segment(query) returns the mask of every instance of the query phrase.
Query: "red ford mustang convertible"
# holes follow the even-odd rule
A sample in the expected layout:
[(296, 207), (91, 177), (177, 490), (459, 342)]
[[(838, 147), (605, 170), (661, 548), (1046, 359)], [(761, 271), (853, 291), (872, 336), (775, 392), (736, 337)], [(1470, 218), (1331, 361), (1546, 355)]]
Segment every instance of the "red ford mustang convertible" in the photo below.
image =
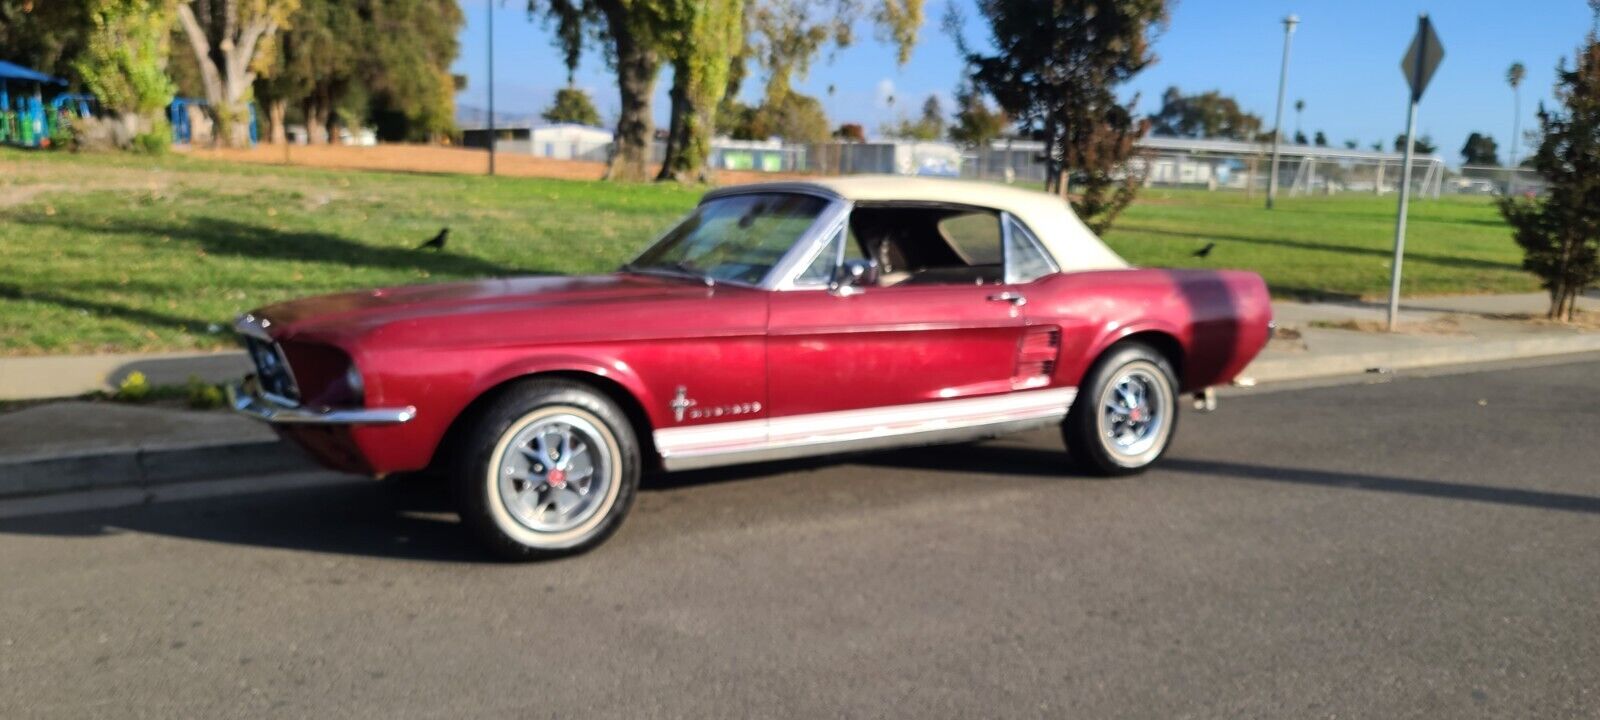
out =
[(1058, 424), (1069, 452), (1062, 459), (1084, 472), (1111, 475), (1139, 472), (1158, 460), (1173, 439), (1181, 397), (1232, 380), (1267, 342), (1271, 312), (1266, 287), (1255, 273), (1132, 269), (1087, 229), (1059, 197), (994, 185), (890, 176), (736, 186), (712, 191), (684, 220), (614, 274), (595, 277), (528, 277), (392, 288), (305, 299), (266, 307), (241, 317), (236, 325), (258, 370), (233, 393), (234, 409), (271, 423), (329, 467), (368, 475), (427, 470), (447, 478), (456, 490), (463, 522), (496, 553), (514, 559), (550, 557), (592, 549), (616, 530), (630, 508), (641, 473), (980, 438)]

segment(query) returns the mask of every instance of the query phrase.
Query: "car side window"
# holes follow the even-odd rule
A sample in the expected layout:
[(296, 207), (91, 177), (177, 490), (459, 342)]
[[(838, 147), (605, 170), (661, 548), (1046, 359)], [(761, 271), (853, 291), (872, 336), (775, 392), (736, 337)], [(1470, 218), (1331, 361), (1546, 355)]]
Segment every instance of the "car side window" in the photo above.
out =
[(1001, 264), (1001, 226), (998, 217), (990, 213), (972, 212), (947, 217), (939, 222), (938, 227), (940, 232), (969, 266)]
[(1005, 220), (1006, 281), (1012, 284), (1031, 282), (1041, 277), (1058, 272), (1058, 268), (1045, 252), (1036, 237), (1022, 224), (1008, 215)]

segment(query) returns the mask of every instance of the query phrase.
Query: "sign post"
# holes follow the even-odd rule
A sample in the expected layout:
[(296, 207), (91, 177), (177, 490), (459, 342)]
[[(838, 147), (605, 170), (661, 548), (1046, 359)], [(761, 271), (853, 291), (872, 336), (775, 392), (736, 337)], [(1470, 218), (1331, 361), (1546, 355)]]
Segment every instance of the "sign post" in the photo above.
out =
[(1388, 305), (1387, 326), (1390, 333), (1395, 330), (1398, 315), (1406, 225), (1414, 150), (1417, 105), (1427, 85), (1443, 57), (1443, 49), (1427, 15), (1422, 13), (1419, 17), (1417, 32), (1400, 65), (1410, 88), (1397, 221), (1395, 235), (1390, 296)]

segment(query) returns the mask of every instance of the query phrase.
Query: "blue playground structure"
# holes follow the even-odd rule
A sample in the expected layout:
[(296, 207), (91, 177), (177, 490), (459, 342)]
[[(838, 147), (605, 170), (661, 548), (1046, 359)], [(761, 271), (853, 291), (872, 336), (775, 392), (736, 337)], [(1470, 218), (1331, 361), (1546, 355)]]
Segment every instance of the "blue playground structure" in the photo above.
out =
[[(91, 95), (64, 92), (67, 81), (9, 62), (0, 61), (0, 144), (25, 147), (47, 147), (63, 128), (71, 129), (74, 120), (98, 116), (102, 113), (98, 103)], [(202, 99), (178, 97), (174, 99), (168, 110), (174, 144), (191, 144), (194, 135), (189, 113), (190, 107), (203, 107), (208, 104)], [(256, 108), (253, 103), (249, 105), (249, 140), (252, 145), (259, 143), (259, 129)], [(48, 92), (52, 96), (48, 103), (44, 100)]]
[[(177, 97), (168, 109), (174, 144), (188, 144), (192, 142), (193, 134), (189, 111), (189, 107), (204, 107), (208, 104), (204, 99)], [(251, 102), (248, 106), (249, 112), (249, 142), (253, 146), (259, 142), (259, 131), (255, 104)]]
[[(58, 112), (60, 105), (53, 105), (48, 113), (43, 98), (46, 87), (55, 88), (66, 85), (66, 81), (5, 61), (0, 61), (0, 144), (28, 147), (41, 147), (49, 144), (49, 140), (62, 122), (71, 122), (68, 117)], [(21, 90), (21, 94), (13, 97), (13, 88)]]

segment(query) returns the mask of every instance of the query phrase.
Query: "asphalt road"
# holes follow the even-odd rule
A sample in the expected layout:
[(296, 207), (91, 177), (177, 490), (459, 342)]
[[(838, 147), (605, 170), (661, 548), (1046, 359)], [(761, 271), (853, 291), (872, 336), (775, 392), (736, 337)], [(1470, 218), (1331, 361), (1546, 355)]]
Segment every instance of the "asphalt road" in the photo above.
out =
[(1108, 481), (1060, 474), (1060, 442), (1047, 432), (990, 443), (668, 477), (655, 481), (620, 534), (597, 552), (574, 560), (523, 566), (486, 563), (459, 532), (437, 492), (363, 482), (0, 520), (0, 717), (1272, 717), (1600, 718), (1600, 362), (1592, 362), (1227, 397), (1215, 415), (1188, 414), (1164, 467), (1143, 477)]

